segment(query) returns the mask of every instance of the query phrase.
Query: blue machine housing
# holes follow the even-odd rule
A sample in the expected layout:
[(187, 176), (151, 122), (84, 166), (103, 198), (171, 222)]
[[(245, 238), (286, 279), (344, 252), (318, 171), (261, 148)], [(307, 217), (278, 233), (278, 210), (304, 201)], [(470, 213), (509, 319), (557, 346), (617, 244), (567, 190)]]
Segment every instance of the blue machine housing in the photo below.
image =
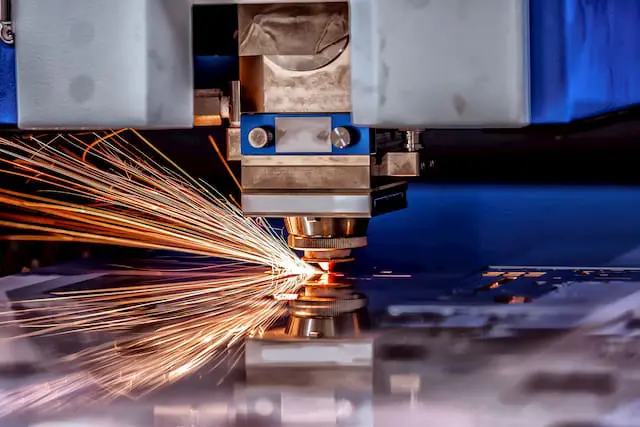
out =
[(251, 146), (248, 141), (248, 135), (251, 130), (258, 127), (266, 127), (275, 128), (275, 119), (279, 117), (331, 117), (332, 124), (332, 128), (341, 127), (347, 127), (353, 130), (358, 135), (354, 135), (356, 142), (349, 146), (342, 149), (339, 149), (332, 146), (332, 152), (315, 153), (311, 152), (297, 153), (285, 153), (289, 155), (295, 154), (314, 155), (369, 155), (371, 152), (371, 137), (369, 128), (357, 127), (353, 127), (350, 114), (340, 113), (342, 114), (246, 114), (242, 115), (241, 126), (241, 153), (244, 155), (281, 155), (284, 153), (277, 153), (275, 145), (273, 144), (266, 147), (257, 149)]
[(0, 41), (0, 125), (17, 125), (17, 100), (16, 81), (15, 58), (15, 48)]
[(530, 68), (531, 90), (531, 124), (565, 123), (626, 108), (640, 103), (640, 2), (633, 0), (530, 0)]
[[(531, 124), (565, 123), (630, 107), (640, 103), (640, 2), (633, 0), (530, 0), (530, 40)], [(17, 107), (15, 57), (15, 48), (0, 42), (0, 124), (13, 125), (17, 124)], [(237, 58), (223, 57), (195, 57), (196, 87), (212, 87), (210, 83), (224, 80), (230, 75), (237, 72)], [(332, 154), (362, 154), (362, 142), (352, 147)], [(247, 121), (259, 120), (257, 116), (244, 116)]]

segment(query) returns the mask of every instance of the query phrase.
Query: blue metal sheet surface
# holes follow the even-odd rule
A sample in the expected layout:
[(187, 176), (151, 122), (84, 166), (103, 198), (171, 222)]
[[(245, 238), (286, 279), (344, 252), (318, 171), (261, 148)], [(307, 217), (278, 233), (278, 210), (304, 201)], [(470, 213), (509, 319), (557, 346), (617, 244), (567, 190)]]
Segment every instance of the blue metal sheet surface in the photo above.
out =
[(332, 121), (332, 128), (342, 126), (352, 128), (358, 133), (357, 142), (349, 146), (342, 149), (338, 149), (332, 146), (332, 153), (315, 153), (311, 152), (299, 153), (286, 153), (289, 154), (312, 155), (367, 155), (371, 153), (371, 140), (369, 128), (353, 127), (350, 114), (246, 114), (242, 116), (241, 125), (241, 151), (243, 155), (274, 155), (283, 153), (276, 153), (275, 145), (271, 145), (260, 149), (253, 148), (248, 142), (248, 135), (251, 130), (257, 127), (268, 127), (275, 128), (275, 119), (278, 117), (331, 117)]
[(531, 0), (530, 7), (531, 109), (531, 122), (535, 124), (550, 123), (563, 123), (625, 108), (640, 102), (640, 2), (633, 0)]
[(17, 122), (17, 106), (15, 60), (15, 51), (13, 47), (0, 42), (0, 125), (15, 125)]

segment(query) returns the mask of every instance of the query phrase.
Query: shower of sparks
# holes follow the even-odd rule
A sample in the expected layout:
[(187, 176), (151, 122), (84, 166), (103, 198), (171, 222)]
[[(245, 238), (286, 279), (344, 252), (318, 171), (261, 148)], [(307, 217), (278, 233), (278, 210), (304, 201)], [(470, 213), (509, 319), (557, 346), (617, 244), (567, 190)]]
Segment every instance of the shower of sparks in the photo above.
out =
[[(245, 337), (267, 329), (283, 312), (282, 302), (293, 298), (297, 290), (318, 270), (299, 259), (288, 247), (283, 238), (264, 221), (244, 217), (240, 209), (206, 184), (191, 177), (157, 150), (139, 133), (130, 129), (86, 140), (74, 135), (58, 136), (48, 141), (36, 139), (0, 139), (0, 161), (7, 166), (2, 172), (26, 178), (38, 184), (46, 184), (54, 195), (46, 197), (0, 189), (0, 203), (19, 210), (20, 214), (0, 214), (0, 225), (32, 233), (9, 237), (13, 239), (71, 241), (179, 251), (183, 253), (227, 260), (225, 264), (218, 263), (196, 269), (156, 271), (133, 270), (130, 274), (164, 277), (162, 281), (121, 288), (60, 293), (44, 300), (20, 302), (21, 310), (3, 313), (5, 327), (14, 324), (26, 329), (22, 337), (90, 332), (104, 338), (102, 343), (59, 360), (62, 366), (73, 366), (76, 371), (59, 379), (0, 393), (0, 416), (23, 411), (47, 412), (72, 408), (91, 402), (100, 402), (123, 396), (135, 398), (212, 364), (228, 349)], [(126, 131), (137, 137), (133, 142), (122, 137)]]

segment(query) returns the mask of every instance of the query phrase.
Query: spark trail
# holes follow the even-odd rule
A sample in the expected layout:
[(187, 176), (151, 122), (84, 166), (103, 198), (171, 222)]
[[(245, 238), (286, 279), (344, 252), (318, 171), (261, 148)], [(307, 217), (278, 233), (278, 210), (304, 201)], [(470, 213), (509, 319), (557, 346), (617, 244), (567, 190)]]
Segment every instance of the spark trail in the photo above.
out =
[[(282, 314), (282, 307), (273, 296), (293, 293), (318, 271), (297, 257), (278, 233), (265, 222), (244, 217), (240, 209), (206, 184), (190, 176), (162, 154), (138, 132), (130, 130), (95, 136), (89, 140), (73, 135), (59, 136), (47, 141), (36, 139), (0, 139), (0, 161), (6, 166), (2, 172), (47, 185), (53, 196), (34, 195), (0, 189), (0, 203), (19, 210), (19, 214), (0, 214), (0, 225), (29, 233), (9, 237), (13, 239), (71, 241), (167, 250), (227, 260), (226, 262), (183, 271), (155, 271), (165, 278), (160, 282), (123, 288), (65, 293), (46, 299), (51, 308), (46, 315), (33, 308), (25, 308), (18, 313), (8, 311), (5, 316), (17, 315), (20, 320), (5, 320), (4, 325), (18, 324), (26, 330), (24, 336), (55, 335), (74, 333), (117, 334), (123, 338), (109, 341), (66, 357), (60, 363), (74, 366), (76, 371), (60, 379), (0, 393), (0, 415), (9, 415), (18, 411), (46, 412), (67, 409), (90, 402), (103, 402), (122, 396), (137, 397), (180, 378), (214, 362), (226, 348), (271, 325)], [(137, 140), (124, 139), (125, 132), (132, 134)], [(140, 276), (152, 273), (138, 270)]]

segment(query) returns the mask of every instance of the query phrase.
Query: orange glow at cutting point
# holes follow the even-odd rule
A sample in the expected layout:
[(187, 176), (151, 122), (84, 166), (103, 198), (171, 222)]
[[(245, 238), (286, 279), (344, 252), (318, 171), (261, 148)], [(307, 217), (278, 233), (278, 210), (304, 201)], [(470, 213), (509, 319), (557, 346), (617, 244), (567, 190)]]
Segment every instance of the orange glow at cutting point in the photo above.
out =
[(317, 264), (319, 265), (319, 266), (323, 271), (328, 272), (332, 269), (333, 265), (333, 263), (329, 262), (321, 262)]

